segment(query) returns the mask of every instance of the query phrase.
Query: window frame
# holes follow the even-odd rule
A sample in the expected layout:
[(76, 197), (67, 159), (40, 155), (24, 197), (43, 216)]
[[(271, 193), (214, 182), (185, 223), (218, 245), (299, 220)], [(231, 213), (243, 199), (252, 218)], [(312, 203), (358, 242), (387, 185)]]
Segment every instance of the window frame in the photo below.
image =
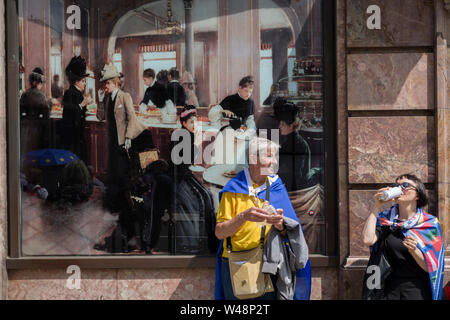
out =
[[(90, 256), (21, 256), (21, 218), (20, 183), (19, 179), (20, 167), (19, 158), (20, 136), (19, 132), (20, 124), (18, 105), (19, 79), (19, 39), (18, 0), (5, 0), (6, 68), (6, 83), (7, 147), (7, 194), (8, 204), (7, 208), (8, 226), (8, 256), (5, 261), (7, 269), (63, 268), (73, 264), (86, 268), (140, 269), (181, 268), (214, 268), (216, 257), (186, 256), (112, 255)], [(337, 267), (339, 263), (338, 252), (338, 239), (337, 235), (338, 227), (337, 175), (336, 100), (336, 49), (335, 36), (336, 24), (335, 5), (334, 1), (323, 1), (322, 12), (324, 74), (324, 95), (323, 107), (328, 111), (324, 113), (324, 152), (326, 227), (326, 255), (310, 254), (311, 267)]]

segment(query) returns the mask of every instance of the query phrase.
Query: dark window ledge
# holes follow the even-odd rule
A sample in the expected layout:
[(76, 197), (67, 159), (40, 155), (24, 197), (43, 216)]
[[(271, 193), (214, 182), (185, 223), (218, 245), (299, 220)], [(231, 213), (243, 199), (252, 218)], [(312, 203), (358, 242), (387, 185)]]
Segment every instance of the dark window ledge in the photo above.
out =
[[(176, 268), (215, 268), (215, 257), (179, 256), (85, 256), (48, 256), (46, 257), (41, 256), (37, 257), (6, 258), (6, 269), (51, 269), (66, 268), (71, 265), (76, 265), (81, 268), (98, 269), (147, 269)], [(310, 255), (311, 267), (334, 267), (338, 266), (338, 259), (336, 256)]]

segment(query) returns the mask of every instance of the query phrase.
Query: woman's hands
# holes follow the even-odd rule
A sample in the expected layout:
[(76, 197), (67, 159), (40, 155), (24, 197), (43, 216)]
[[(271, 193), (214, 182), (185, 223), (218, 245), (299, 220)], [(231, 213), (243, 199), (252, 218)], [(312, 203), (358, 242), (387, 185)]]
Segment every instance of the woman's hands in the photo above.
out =
[(415, 249), (418, 249), (417, 245), (417, 241), (414, 237), (407, 235), (409, 236), (406, 236), (403, 242), (403, 243), (408, 250), (409, 252), (413, 252), (417, 250)]
[(427, 265), (426, 265), (424, 256), (421, 251), (417, 246), (418, 241), (417, 240), (417, 239), (413, 237), (408, 235), (409, 236), (406, 236), (403, 242), (403, 245), (407, 248), (409, 252), (416, 262), (424, 271), (428, 272), (428, 270)]
[(90, 96), (84, 96), (84, 98), (81, 104), (82, 107), (86, 107), (86, 106), (91, 104), (93, 100), (92, 99)]
[(269, 224), (273, 225), (277, 230), (282, 231), (284, 228), (283, 221), (284, 223), (283, 209), (277, 209), (277, 215), (272, 214), (261, 208), (253, 207), (248, 209), (241, 213), (242, 217), (245, 221), (257, 222), (261, 222), (265, 221)]
[(282, 231), (285, 229), (284, 224), (284, 222), (283, 209), (277, 209), (277, 215), (269, 215), (271, 216), (267, 219), (267, 223), (272, 224), (278, 231)]
[(378, 213), (388, 202), (380, 200), (380, 196), (381, 196), (383, 191), (389, 189), (389, 187), (379, 189), (373, 197), (375, 205), (375, 210), (370, 213), (364, 225), (362, 236), (362, 241), (365, 246), (371, 246), (376, 243), (378, 239), (376, 235), (376, 225)]
[(235, 116), (235, 115), (232, 111), (228, 110), (222, 110), (222, 114), (226, 117), (230, 118)]
[[(380, 200), (381, 194), (382, 196), (383, 191), (391, 189), (389, 188), (391, 187), (386, 187), (378, 190), (376, 194), (373, 196), (376, 208), (378, 211), (382, 211), (380, 209), (385, 206), (386, 203), (389, 203), (389, 201), (387, 201)], [(394, 199), (390, 200), (390, 201), (394, 201)]]

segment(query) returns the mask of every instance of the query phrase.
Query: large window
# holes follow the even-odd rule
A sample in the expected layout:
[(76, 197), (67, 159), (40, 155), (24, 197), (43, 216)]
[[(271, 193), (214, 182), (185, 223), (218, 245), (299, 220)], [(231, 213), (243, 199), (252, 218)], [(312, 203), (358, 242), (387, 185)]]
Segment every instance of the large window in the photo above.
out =
[(272, 72), (273, 68), (272, 55), (272, 49), (268, 46), (264, 46), (260, 52), (261, 61), (260, 70), (260, 77), (261, 81), (260, 86), (260, 101), (264, 102), (268, 93), (270, 93), (270, 89), (273, 83), (273, 79)]
[[(68, 7), (67, 1), (33, 0), (16, 0), (7, 3), (18, 5), (18, 19), (8, 20), (8, 27), (19, 31), (8, 33), (8, 56), (18, 55), (17, 73), (8, 72), (10, 118), (20, 124), (18, 128), (9, 128), (11, 190), (21, 191), (10, 195), (11, 254), (15, 258), (58, 256), (160, 256), (176, 255), (181, 256), (214, 257), (219, 243), (214, 233), (220, 190), (244, 168), (241, 163), (217, 163), (204, 156), (206, 151), (216, 150), (218, 138), (225, 127), (248, 131), (253, 128), (247, 121), (253, 114), (257, 134), (285, 127), (276, 134), (280, 146), (278, 175), (283, 181), (297, 217), (302, 225), (311, 254), (323, 259), (335, 255), (335, 228), (334, 151), (333, 60), (323, 58), (335, 52), (324, 41), (324, 30), (333, 35), (333, 26), (329, 23), (318, 29), (324, 13), (333, 11), (323, 0), (301, 0), (282, 7), (278, 1), (260, 0), (256, 9), (245, 2), (196, 0), (189, 14), (194, 23), (187, 23), (183, 0), (172, 1), (172, 23), (168, 24), (167, 1), (76, 1)], [(254, 107), (242, 111), (238, 105), (227, 105), (226, 97), (237, 97), (240, 80), (249, 75), (255, 80), (251, 98)], [(196, 157), (181, 163), (175, 158), (180, 147), (176, 138), (191, 130), (193, 139), (186, 150), (202, 151)], [(296, 106), (288, 118), (275, 116), (274, 101), (281, 97)], [(233, 111), (241, 123), (236, 128), (226, 116), (213, 117), (211, 110), (218, 104)], [(196, 105), (195, 130), (180, 118), (184, 105)], [(240, 158), (245, 159), (248, 143), (234, 138), (231, 142)], [(151, 68), (156, 78), (144, 83), (143, 71)], [(15, 17), (16, 12), (8, 6), (8, 17)]]
[[(143, 67), (143, 70), (150, 69), (154, 70), (156, 76), (161, 70), (169, 70), (172, 68), (176, 68), (176, 51), (155, 51), (153, 52), (143, 52), (141, 55)], [(145, 91), (148, 87), (147, 85), (143, 84)]]

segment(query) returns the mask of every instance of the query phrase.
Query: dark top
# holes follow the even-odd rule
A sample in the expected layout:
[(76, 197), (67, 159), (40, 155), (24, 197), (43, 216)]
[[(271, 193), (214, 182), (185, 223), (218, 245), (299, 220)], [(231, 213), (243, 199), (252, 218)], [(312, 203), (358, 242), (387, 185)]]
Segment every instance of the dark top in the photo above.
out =
[(274, 98), (271, 93), (265, 100), (264, 99), (263, 105), (272, 105), (275, 99)]
[(279, 169), (278, 174), (282, 180), (288, 192), (303, 189), (309, 187), (308, 180), (308, 174), (310, 170), (311, 156), (309, 145), (298, 132), (292, 132), (291, 134), (284, 136), (280, 136), (281, 147), (279, 153)]
[(250, 98), (246, 100), (240, 97), (240, 96), (237, 92), (236, 94), (228, 96), (219, 104), (225, 110), (229, 110), (233, 112), (237, 116), (242, 118), (244, 123), (250, 115), (254, 115), (255, 107), (254, 101)]
[[(110, 98), (109, 100), (109, 104), (106, 111), (107, 114), (106, 114), (108, 126), (108, 141), (110, 153), (114, 158), (115, 154), (115, 153), (111, 151), (118, 149), (118, 141), (117, 128), (115, 116), (114, 111), (115, 103), (115, 99)], [(117, 94), (116, 97), (114, 98), (117, 98)]]
[(84, 160), (86, 154), (84, 133), (85, 121), (86, 107), (81, 108), (80, 105), (83, 100), (83, 93), (78, 90), (74, 85), (71, 85), (68, 90), (64, 93), (63, 102), (62, 100), (63, 110), (62, 124), (63, 130), (62, 134), (64, 144), (72, 151)]
[(57, 84), (59, 83), (53, 83), (51, 87), (51, 93), (53, 98), (57, 99), (63, 96), (63, 89), (62, 87)]
[(429, 282), (429, 275), (417, 263), (407, 249), (403, 244), (404, 236), (400, 229), (393, 231), (389, 227), (383, 226), (376, 226), (376, 234), (378, 239), (383, 231), (386, 238), (386, 243), (385, 251), (388, 261), (392, 268), (392, 272), (388, 279), (391, 277), (400, 278), (419, 278)]
[(31, 88), (22, 94), (20, 101), (20, 106), (21, 118), (32, 119), (37, 119), (35, 120), (44, 119), (48, 119), (50, 111), (50, 106), (49, 102), (46, 97), (45, 94), (36, 88)]
[(146, 89), (144, 97), (141, 103), (148, 105), (149, 101), (151, 100), (158, 108), (162, 108), (165, 106), (165, 102), (168, 98), (167, 91), (166, 93), (166, 88), (161, 84), (157, 82), (154, 83), (154, 84)]
[[(189, 133), (190, 141), (190, 158), (188, 162), (184, 162), (184, 160), (181, 164), (175, 165), (170, 159), (169, 167), (170, 167), (169, 171), (171, 171), (173, 176), (176, 180), (180, 180), (191, 174), (189, 168), (194, 162), (196, 156), (199, 150), (197, 148), (194, 143), (194, 134), (186, 129), (187, 128), (183, 127), (179, 130), (184, 130)], [(183, 140), (185, 136), (183, 134), (179, 141), (172, 142), (170, 147), (171, 153), (173, 149), (176, 145), (181, 143), (185, 143)], [(183, 160), (183, 148), (176, 156), (180, 156)]]
[(167, 85), (167, 93), (169, 98), (175, 105), (176, 106), (185, 106), (186, 98), (185, 90), (184, 89), (180, 84), (179, 82), (169, 82)]
[(22, 94), (20, 101), (20, 137), (21, 141), (20, 146), (21, 157), (28, 151), (47, 148), (50, 146), (51, 137), (50, 132), (50, 120), (49, 116), (50, 112), (50, 105), (44, 93), (36, 88), (31, 88)]

